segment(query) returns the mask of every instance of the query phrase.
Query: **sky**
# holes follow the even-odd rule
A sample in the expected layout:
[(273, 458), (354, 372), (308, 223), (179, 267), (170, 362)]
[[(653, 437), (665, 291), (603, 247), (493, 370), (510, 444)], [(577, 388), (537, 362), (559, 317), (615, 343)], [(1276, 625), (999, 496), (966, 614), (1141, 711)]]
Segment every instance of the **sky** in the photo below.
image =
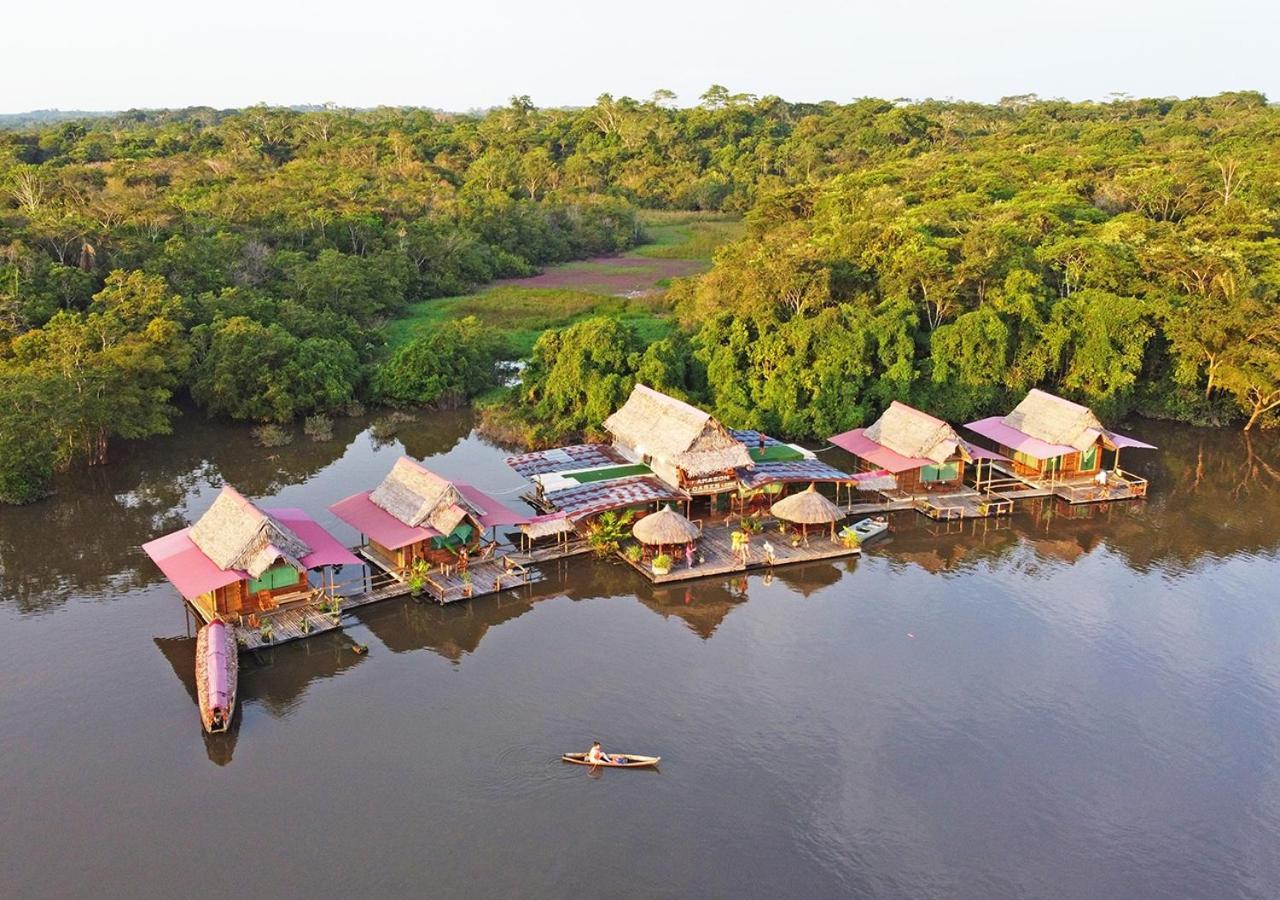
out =
[(679, 105), (693, 105), (710, 84), (722, 84), (735, 93), (776, 95), (792, 101), (849, 100), (860, 97), (994, 100), (1014, 94), (1101, 100), (1116, 92), (1137, 96), (1190, 96), (1255, 89), (1280, 102), (1280, 66), (1274, 49), (1280, 30), (1280, 0), (1074, 0), (1050, 4), (1039, 0), (848, 0), (844, 2), (725, 0), (649, 0), (639, 3), (526, 0), (522, 2), (371, 0), (289, 2), (249, 0), (191, 3), (180, 0), (62, 0), (6, 5), (0, 23), (7, 34), (0, 52), (0, 113), (49, 108), (99, 110), (205, 105), (223, 108), (258, 104), (414, 105), (460, 111), (504, 104), (513, 95), (527, 95), (539, 106), (589, 106), (600, 93), (646, 98), (661, 87), (676, 92)]

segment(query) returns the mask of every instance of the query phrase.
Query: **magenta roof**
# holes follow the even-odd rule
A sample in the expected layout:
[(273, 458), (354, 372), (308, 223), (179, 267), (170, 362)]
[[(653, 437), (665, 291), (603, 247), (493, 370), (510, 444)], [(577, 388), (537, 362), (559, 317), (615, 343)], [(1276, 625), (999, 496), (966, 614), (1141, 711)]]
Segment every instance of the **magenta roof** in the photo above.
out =
[(329, 508), (332, 513), (365, 536), (386, 548), (394, 550), (440, 535), (439, 531), (429, 526), (410, 526), (375, 504), (369, 499), (371, 491), (364, 491), (333, 504)]
[[(1029, 435), (1004, 423), (999, 416), (979, 420), (964, 426), (972, 431), (989, 439), (1002, 446), (1038, 459), (1048, 459), (1078, 452), (1074, 446), (1049, 443)], [(1156, 449), (1154, 446), (1131, 437), (1105, 430), (1103, 436), (1118, 448)]]
[[(866, 429), (859, 428), (831, 437), (830, 442), (873, 464), (894, 474), (927, 466), (938, 465), (932, 459), (906, 457), (866, 437), (865, 433)], [(966, 441), (962, 441), (963, 449), (974, 459), (1005, 459), (999, 454), (985, 449)]]
[[(409, 526), (369, 500), (371, 491), (365, 491), (351, 496), (328, 507), (336, 516), (382, 546), (393, 550), (440, 535), (439, 531), (429, 526)], [(458, 482), (451, 482), (471, 507), (478, 513), (475, 517), (484, 528), (519, 524), (528, 520), (529, 516), (518, 513), (471, 485)]]
[(831, 443), (889, 472), (897, 473), (935, 464), (931, 459), (906, 457), (866, 437), (864, 428), (858, 428), (829, 438)]
[(466, 483), (454, 482), (454, 486), (474, 510), (483, 513), (477, 517), (484, 527), (505, 526), (517, 524), (528, 520), (528, 515), (519, 513), (511, 509), (493, 497)]
[[(247, 572), (236, 569), (221, 569), (200, 550), (190, 537), (188, 527), (144, 544), (142, 548), (161, 570), (166, 577), (185, 598), (192, 599), (216, 589), (250, 578)], [(262, 509), (262, 511), (290, 529), (311, 548), (311, 552), (298, 560), (309, 569), (327, 565), (361, 564), (359, 560), (301, 509)]]

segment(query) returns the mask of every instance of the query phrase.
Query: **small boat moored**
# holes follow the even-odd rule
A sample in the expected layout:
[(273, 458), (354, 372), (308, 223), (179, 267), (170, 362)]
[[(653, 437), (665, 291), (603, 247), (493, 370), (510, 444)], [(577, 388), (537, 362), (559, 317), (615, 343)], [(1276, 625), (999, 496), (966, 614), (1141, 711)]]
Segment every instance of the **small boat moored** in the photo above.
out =
[(198, 630), (195, 666), (197, 691), (201, 717), (205, 730), (210, 733), (226, 732), (229, 728), (235, 711), (238, 671), (238, 651), (234, 631), (218, 618)]
[(862, 544), (887, 532), (889, 527), (888, 519), (883, 516), (875, 516), (860, 520), (851, 526), (851, 530), (858, 540)]
[[(662, 758), (629, 754), (607, 754), (610, 761), (595, 763), (588, 761), (586, 753), (567, 753), (562, 755), (562, 761), (580, 765), (607, 767), (632, 768), (656, 766)], [(626, 761), (621, 762), (613, 761), (620, 758)]]

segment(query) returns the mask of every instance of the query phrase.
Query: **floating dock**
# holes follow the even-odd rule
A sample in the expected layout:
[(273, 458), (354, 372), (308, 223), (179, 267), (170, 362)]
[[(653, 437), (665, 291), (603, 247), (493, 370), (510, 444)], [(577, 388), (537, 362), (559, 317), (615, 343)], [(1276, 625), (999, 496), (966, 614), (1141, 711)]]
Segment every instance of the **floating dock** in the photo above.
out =
[[(662, 584), (777, 567), (797, 563), (861, 555), (861, 546), (848, 546), (838, 539), (833, 540), (828, 529), (818, 526), (813, 527), (807, 539), (801, 539), (797, 545), (792, 542), (799, 532), (779, 533), (776, 520), (770, 520), (763, 533), (751, 535), (746, 563), (732, 549), (732, 533), (738, 528), (726, 522), (705, 526), (697, 545), (694, 565), (689, 568), (682, 553), (673, 554), (673, 567), (666, 575), (654, 574), (650, 561), (631, 561), (619, 550), (618, 557), (653, 583)], [(773, 548), (772, 564), (766, 557), (764, 546), (767, 541)]]

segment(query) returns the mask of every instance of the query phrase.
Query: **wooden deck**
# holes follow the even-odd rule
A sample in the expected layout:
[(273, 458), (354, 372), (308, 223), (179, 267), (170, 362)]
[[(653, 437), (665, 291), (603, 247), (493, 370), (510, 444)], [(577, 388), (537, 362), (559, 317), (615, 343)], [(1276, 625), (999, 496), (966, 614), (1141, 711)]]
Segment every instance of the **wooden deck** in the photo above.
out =
[[(271, 640), (265, 639), (261, 626), (255, 628), (243, 623), (232, 623), (238, 646), (251, 651), (340, 629), (340, 619), (322, 611), (320, 603), (301, 603), (275, 610), (256, 613), (259, 623), (271, 623)], [(207, 624), (211, 619), (209, 611), (196, 604), (189, 604), (200, 620)]]
[[(513, 557), (510, 567), (498, 558), (470, 562), (468, 566), (469, 582), (456, 570), (445, 571), (435, 570), (425, 577), (423, 594), (442, 604), (496, 593), (538, 581), (540, 577)], [(411, 589), (403, 577), (388, 567), (377, 555), (360, 548), (357, 552), (380, 572), (375, 577), (372, 589), (342, 599), (343, 609), (355, 608), (386, 599), (411, 594)]]
[[(791, 543), (793, 535), (779, 533), (777, 520), (765, 519), (765, 532), (751, 537), (748, 558), (746, 563), (733, 553), (731, 535), (738, 524), (726, 522), (705, 526), (698, 544), (698, 555), (692, 567), (688, 567), (682, 555), (676, 557), (672, 570), (666, 575), (654, 575), (649, 561), (632, 562), (620, 551), (618, 557), (656, 585), (825, 559), (860, 555), (861, 547), (848, 547), (838, 540), (831, 540), (829, 528), (811, 527), (808, 539), (795, 546)], [(772, 565), (766, 560), (763, 546), (767, 542), (774, 548)]]
[(1037, 478), (1019, 474), (1005, 464), (993, 463), (991, 467), (1005, 478), (991, 484), (1001, 493), (1015, 499), (1055, 496), (1073, 505), (1141, 498), (1146, 496), (1148, 484), (1146, 479), (1121, 470), (1108, 470), (1108, 483), (1099, 485), (1094, 479), (1094, 475), (1068, 475), (1061, 478)]

